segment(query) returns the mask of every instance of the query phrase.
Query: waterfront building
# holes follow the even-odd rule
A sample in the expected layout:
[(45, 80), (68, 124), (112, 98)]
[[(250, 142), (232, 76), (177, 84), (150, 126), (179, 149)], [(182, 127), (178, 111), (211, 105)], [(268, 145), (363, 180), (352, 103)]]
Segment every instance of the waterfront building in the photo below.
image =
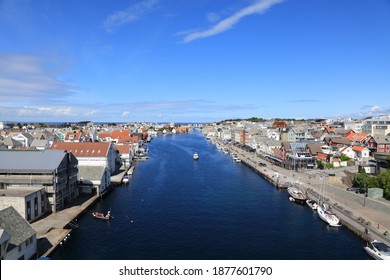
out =
[(115, 148), (119, 154), (121, 161), (125, 167), (131, 166), (134, 156), (138, 153), (139, 149), (139, 148), (138, 144), (117, 144), (119, 145), (114, 145)]
[[(55, 151), (51, 150), (37, 151), (39, 150), (22, 151), (4, 150), (0, 152), (0, 189), (16, 188), (23, 187), (44, 188), (47, 196), (47, 200), (49, 204), (45, 206), (50, 211), (57, 212), (73, 201), (78, 195), (77, 176), (78, 170), (77, 166), (78, 162), (76, 158), (69, 152), (62, 150)], [(34, 207), (31, 211), (35, 209), (35, 202)]]
[(300, 142), (283, 142), (281, 146), (281, 153), (282, 159), (287, 168), (295, 170), (298, 169), (313, 169), (315, 164), (315, 158), (310, 154), (309, 149), (306, 143)]
[(26, 260), (33, 259), (37, 254), (37, 245), (36, 232), (26, 220), (11, 206), (4, 209), (0, 211), (0, 240), (1, 256), (1, 260)]
[(111, 183), (111, 178), (110, 173), (107, 167), (101, 166), (79, 166), (78, 178), (80, 192), (83, 193), (102, 195), (108, 190)]
[(28, 187), (12, 186), (8, 186), (7, 189), (0, 189), (0, 209), (4, 209), (11, 206), (26, 220), (30, 223), (40, 218), (48, 213), (48, 201), (46, 192), (44, 187)]
[(72, 153), (76, 157), (78, 161), (78, 166), (97, 166), (106, 167), (109, 171), (112, 175), (120, 166), (120, 158), (115, 149), (112, 143), (105, 142), (102, 143), (98, 142), (54, 142), (50, 149), (53, 150), (65, 150)]

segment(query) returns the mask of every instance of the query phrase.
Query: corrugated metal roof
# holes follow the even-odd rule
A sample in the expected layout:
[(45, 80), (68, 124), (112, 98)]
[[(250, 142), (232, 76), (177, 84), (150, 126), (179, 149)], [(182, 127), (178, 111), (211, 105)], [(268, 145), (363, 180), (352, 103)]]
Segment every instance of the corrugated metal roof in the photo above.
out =
[(33, 151), (28, 151), (2, 150), (0, 153), (0, 172), (23, 173), (36, 173), (51, 172), (55, 170), (60, 164), (66, 155), (65, 150), (55, 150)]

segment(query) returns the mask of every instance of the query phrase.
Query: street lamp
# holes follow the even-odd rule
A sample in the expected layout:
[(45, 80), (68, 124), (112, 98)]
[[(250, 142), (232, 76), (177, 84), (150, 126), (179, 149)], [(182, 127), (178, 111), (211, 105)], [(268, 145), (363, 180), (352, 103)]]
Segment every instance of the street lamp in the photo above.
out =
[(364, 183), (365, 191), (364, 195), (364, 199), (363, 206), (365, 207), (366, 202), (366, 198), (368, 194), (367, 191), (368, 193), (367, 183)]

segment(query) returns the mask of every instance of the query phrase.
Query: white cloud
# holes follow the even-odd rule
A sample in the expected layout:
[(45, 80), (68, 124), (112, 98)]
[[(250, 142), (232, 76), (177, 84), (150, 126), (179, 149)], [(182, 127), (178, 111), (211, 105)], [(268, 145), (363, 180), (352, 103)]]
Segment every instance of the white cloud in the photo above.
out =
[(45, 61), (41, 58), (37, 56), (29, 55), (10, 54), (4, 55), (0, 55), (0, 98), (3, 102), (23, 100), (33, 101), (58, 99), (59, 95), (62, 97), (72, 95), (74, 88), (70, 85), (60, 80), (51, 69), (47, 69), (44, 65)]
[(252, 4), (242, 9), (231, 16), (220, 21), (209, 29), (203, 31), (195, 32), (189, 34), (184, 37), (183, 43), (187, 43), (197, 39), (213, 36), (226, 31), (233, 27), (236, 24), (243, 18), (250, 15), (262, 13), (269, 9), (274, 5), (282, 2), (285, 0), (259, 0)]
[(158, 5), (158, 0), (145, 0), (131, 6), (127, 9), (122, 11), (118, 11), (112, 14), (107, 17), (103, 24), (104, 27), (107, 32), (112, 32), (117, 28), (123, 25), (133, 22), (137, 21), (148, 12), (154, 9)]
[(128, 111), (124, 111), (123, 113), (122, 111), (121, 117), (126, 118), (130, 115), (130, 112)]

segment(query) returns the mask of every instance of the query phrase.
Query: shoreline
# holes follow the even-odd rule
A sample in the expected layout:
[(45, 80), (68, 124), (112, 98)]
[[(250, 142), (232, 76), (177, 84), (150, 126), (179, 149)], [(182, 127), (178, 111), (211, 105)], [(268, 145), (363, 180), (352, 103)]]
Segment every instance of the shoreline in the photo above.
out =
[[(345, 192), (344, 197), (340, 197), (325, 195), (327, 202), (340, 218), (342, 225), (367, 242), (375, 239), (383, 242), (390, 246), (390, 212), (390, 202), (377, 201), (373, 199), (365, 198), (357, 194), (346, 191), (347, 186), (340, 183), (338, 186), (329, 185), (328, 188), (332, 188), (331, 192), (337, 189), (337, 193)], [(298, 180), (301, 188), (313, 199), (317, 199), (321, 186), (321, 182), (319, 178), (313, 178), (304, 173), (285, 169), (275, 165), (263, 159), (257, 155), (243, 150), (233, 145), (227, 145), (217, 140), (213, 139), (213, 146), (217, 143), (226, 150), (237, 154), (240, 158), (243, 164), (250, 168), (277, 188), (287, 188), (286, 183), (290, 183)], [(260, 166), (259, 163), (263, 163), (267, 166)], [(369, 234), (365, 233), (368, 228)], [(387, 237), (383, 234), (387, 232)]]

